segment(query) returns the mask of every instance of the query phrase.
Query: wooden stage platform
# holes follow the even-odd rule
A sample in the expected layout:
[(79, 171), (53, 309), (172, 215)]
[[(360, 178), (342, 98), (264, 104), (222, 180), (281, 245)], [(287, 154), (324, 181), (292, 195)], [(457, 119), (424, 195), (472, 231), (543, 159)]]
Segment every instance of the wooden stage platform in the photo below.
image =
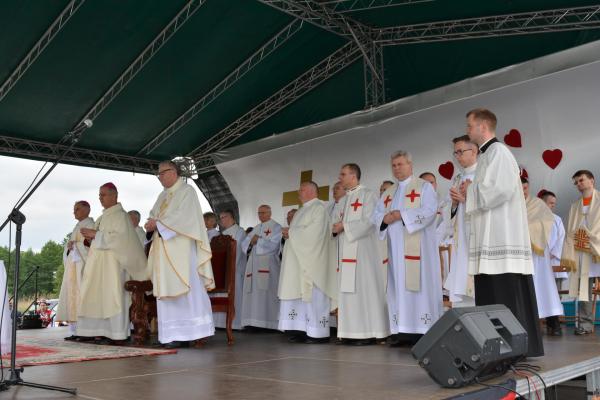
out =
[[(236, 345), (227, 346), (224, 332), (220, 331), (201, 349), (181, 349), (176, 355), (169, 355), (27, 367), (22, 376), (25, 381), (78, 388), (77, 397), (55, 392), (23, 387), (12, 388), (7, 392), (0, 393), (0, 399), (92, 399), (99, 400), (128, 399), (160, 400), (199, 399), (345, 399), (441, 399), (482, 388), (477, 385), (459, 389), (444, 389), (435, 384), (413, 359), (408, 348), (391, 348), (385, 345), (358, 347), (330, 344), (310, 345), (288, 343), (284, 334), (275, 332), (235, 333)], [(542, 375), (549, 386), (583, 375), (588, 375), (588, 389), (600, 388), (600, 341), (597, 334), (584, 337), (573, 336), (571, 327), (565, 336), (545, 338), (546, 356), (527, 361), (540, 366)], [(37, 331), (36, 334), (60, 337), (68, 335), (66, 328), (51, 328)], [(527, 393), (526, 379), (519, 379), (516, 390), (521, 393)], [(493, 383), (513, 377), (510, 372)], [(539, 389), (542, 383), (536, 380), (536, 385)]]

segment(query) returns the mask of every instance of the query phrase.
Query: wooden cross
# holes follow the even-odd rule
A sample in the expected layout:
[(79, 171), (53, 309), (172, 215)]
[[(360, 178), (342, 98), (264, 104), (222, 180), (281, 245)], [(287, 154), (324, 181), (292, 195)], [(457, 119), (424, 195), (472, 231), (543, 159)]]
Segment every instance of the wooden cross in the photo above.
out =
[[(282, 207), (300, 205), (298, 189), (294, 191), (284, 192), (282, 198)], [(329, 201), (329, 186), (322, 186), (318, 188), (318, 198), (323, 201)], [(309, 170), (307, 171), (302, 171), (300, 175), (300, 183), (307, 182), (312, 180), (313, 170)]]
[(412, 203), (413, 203), (415, 198), (418, 197), (420, 197), (420, 194), (416, 193), (414, 189), (413, 189), (410, 194), (404, 196), (410, 198), (411, 202)]

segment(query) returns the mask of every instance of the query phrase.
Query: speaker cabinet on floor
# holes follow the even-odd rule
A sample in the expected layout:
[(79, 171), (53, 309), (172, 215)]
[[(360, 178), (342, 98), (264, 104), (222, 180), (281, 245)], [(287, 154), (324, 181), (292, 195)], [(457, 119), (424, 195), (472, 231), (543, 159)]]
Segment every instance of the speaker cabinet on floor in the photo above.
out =
[(525, 357), (527, 350), (527, 333), (508, 308), (502, 305), (491, 305), (476, 307), (449, 309), (412, 348), (412, 353), (419, 363), (437, 383), (444, 387), (460, 387), (471, 383), (477, 379), (481, 381), (504, 374), (512, 364)]

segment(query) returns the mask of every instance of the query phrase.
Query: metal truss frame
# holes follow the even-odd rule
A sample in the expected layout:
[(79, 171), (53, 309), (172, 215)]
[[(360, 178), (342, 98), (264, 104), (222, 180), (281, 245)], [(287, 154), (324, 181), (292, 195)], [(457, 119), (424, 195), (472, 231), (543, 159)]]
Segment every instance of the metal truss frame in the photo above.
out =
[(74, 130), (83, 125), (86, 119), (94, 120), (118, 95), (144, 67), (163, 46), (194, 14), (207, 0), (190, 0), (146, 47), (130, 65), (125, 70), (87, 113), (83, 117), (77, 125), (75, 125)]
[(361, 11), (365, 11), (396, 6), (413, 5), (411, 4), (431, 2), (435, 0), (324, 0), (319, 2), (332, 11), (340, 14)]
[(375, 42), (384, 46), (469, 39), (476, 38), (508, 36), (600, 28), (600, 5), (566, 8), (493, 16), (401, 26), (379, 29), (374, 38)]
[(82, 165), (143, 173), (147, 173), (154, 174), (158, 166), (158, 161), (135, 157), (125, 155), (73, 147), (69, 150), (69, 145), (51, 144), (43, 142), (4, 136), (0, 136), (0, 153), (8, 155), (19, 155), (47, 161), (51, 161), (56, 159), (66, 151), (62, 160)]
[(260, 62), (274, 51), (285, 43), (292, 37), (302, 28), (304, 21), (296, 19), (285, 27), (258, 49), (220, 82), (211, 89), (182, 114), (145, 145), (136, 155), (144, 154), (147, 155), (153, 151), (161, 144), (172, 136), (182, 128), (198, 114), (233, 85), (247, 73), (257, 66)]
[(210, 154), (227, 146), (264, 121), (324, 82), (328, 79), (356, 61), (361, 57), (361, 52), (355, 42), (349, 42), (288, 84), (222, 130), (217, 134), (195, 149), (188, 155), (196, 160), (198, 173), (202, 173), (211, 168), (213, 163)]
[(0, 85), (0, 102), (7, 95), (29, 68), (37, 59), (40, 55), (67, 23), (70, 19), (78, 10), (85, 0), (72, 0), (62, 11), (20, 62), (7, 79)]

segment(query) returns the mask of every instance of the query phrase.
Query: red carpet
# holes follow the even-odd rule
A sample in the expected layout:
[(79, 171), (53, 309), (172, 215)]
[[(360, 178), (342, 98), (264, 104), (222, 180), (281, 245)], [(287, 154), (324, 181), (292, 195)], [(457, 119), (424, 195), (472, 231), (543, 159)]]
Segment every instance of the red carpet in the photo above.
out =
[[(62, 363), (95, 360), (157, 355), (173, 354), (177, 352), (176, 350), (157, 349), (119, 346), (96, 345), (94, 344), (73, 342), (55, 338), (46, 338), (42, 336), (31, 336), (19, 335), (17, 346), (17, 366), (23, 366), (44, 365)], [(7, 354), (2, 357), (2, 365), (6, 367), (10, 365), (10, 354)]]

